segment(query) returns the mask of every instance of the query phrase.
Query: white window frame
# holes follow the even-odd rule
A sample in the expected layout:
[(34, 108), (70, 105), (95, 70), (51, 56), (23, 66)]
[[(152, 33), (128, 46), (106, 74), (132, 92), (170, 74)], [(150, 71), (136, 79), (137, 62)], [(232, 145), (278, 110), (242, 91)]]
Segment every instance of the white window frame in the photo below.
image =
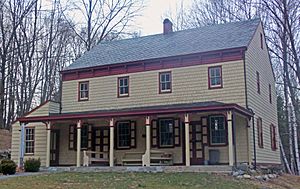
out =
[(26, 141), (24, 141), (25, 147), (25, 154), (30, 154), (30, 155), (34, 154), (35, 148), (35, 128), (33, 127), (26, 127), (25, 130), (25, 136), (24, 140)]
[[(209, 74), (208, 72), (209, 86), (209, 88), (221, 88), (222, 86), (223, 79), (222, 76), (222, 67), (220, 66), (215, 66), (213, 67), (209, 67), (208, 70)], [(211, 81), (213, 80), (211, 79), (216, 79), (218, 78), (220, 79), (220, 83), (219, 84), (215, 84), (213, 85)], [(220, 70), (220, 74), (218, 77), (216, 73), (218, 72), (214, 70), (218, 70), (216, 69)], [(213, 76), (213, 72), (215, 72), (214, 74)]]
[[(127, 76), (125, 77), (119, 77), (118, 80), (118, 96), (121, 97), (125, 97), (129, 96), (129, 77)], [(123, 88), (127, 88), (127, 90), (128, 88), (127, 93), (123, 93), (123, 95), (121, 92)], [(124, 80), (127, 80), (127, 84), (126, 86)], [(123, 81), (123, 85), (121, 85), (121, 80)], [(125, 89), (124, 90), (125, 92)]]
[[(87, 81), (83, 81), (85, 82), (79, 82), (79, 101), (81, 101), (88, 100), (89, 98), (89, 82)], [(82, 88), (83, 85), (86, 85), (86, 88)], [(81, 94), (86, 94), (86, 96), (85, 96)]]
[[(172, 90), (172, 74), (169, 70), (168, 72), (160, 72), (159, 75), (159, 83), (160, 87), (159, 85), (160, 89), (159, 87), (160, 90), (160, 93), (170, 93)], [(163, 89), (163, 85), (167, 86), (168, 82), (170, 87), (170, 88), (167, 89)], [(168, 81), (166, 75), (169, 75), (169, 79)], [(164, 76), (165, 80), (163, 82), (163, 78)]]

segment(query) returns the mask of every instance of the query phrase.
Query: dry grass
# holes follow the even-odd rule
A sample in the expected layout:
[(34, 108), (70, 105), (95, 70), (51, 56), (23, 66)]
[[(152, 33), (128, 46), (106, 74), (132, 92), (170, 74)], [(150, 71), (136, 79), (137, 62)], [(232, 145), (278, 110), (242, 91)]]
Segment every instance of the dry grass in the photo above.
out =
[(1, 129), (0, 130), (0, 151), (3, 150), (11, 149), (11, 132), (7, 130)]
[(244, 189), (248, 188), (253, 189), (260, 187), (251, 183), (239, 180), (231, 179), (213, 174), (193, 173), (59, 173), (55, 174), (46, 174), (35, 176), (17, 177), (4, 180), (0, 180), (0, 189), (38, 189), (43, 188), (47, 189), (54, 188), (70, 188), (74, 189), (83, 188), (87, 189), (98, 188), (145, 188), (174, 189), (189, 188), (218, 189)]

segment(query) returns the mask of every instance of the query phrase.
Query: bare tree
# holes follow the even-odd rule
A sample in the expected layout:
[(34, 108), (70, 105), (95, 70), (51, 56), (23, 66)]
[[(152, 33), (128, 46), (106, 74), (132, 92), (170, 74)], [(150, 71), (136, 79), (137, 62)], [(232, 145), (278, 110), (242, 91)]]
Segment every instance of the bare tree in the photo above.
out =
[(76, 26), (72, 23), (77, 23), (75, 19), (71, 19), (69, 12), (66, 12), (66, 18), (69, 22), (71, 27), (84, 45), (85, 50), (89, 51), (94, 45), (108, 38), (111, 40), (118, 37), (123, 34), (124, 30), (130, 25), (134, 18), (138, 16), (143, 4), (143, 0), (117, 0), (113, 1), (107, 0), (80, 0), (73, 3), (74, 8), (71, 13), (74, 14), (74, 9), (84, 18), (84, 23), (78, 23)]

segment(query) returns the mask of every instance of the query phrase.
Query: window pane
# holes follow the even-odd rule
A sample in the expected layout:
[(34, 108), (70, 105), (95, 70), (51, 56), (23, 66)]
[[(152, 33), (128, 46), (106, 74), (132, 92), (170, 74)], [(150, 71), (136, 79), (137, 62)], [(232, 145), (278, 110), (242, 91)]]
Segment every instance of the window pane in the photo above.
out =
[(172, 146), (173, 144), (173, 120), (160, 120), (159, 124), (160, 124), (159, 130), (160, 136), (160, 146)]
[(226, 143), (226, 134), (225, 125), (225, 121), (223, 116), (213, 116), (215, 117), (210, 117), (210, 127), (211, 143), (214, 144), (222, 144)]
[(166, 81), (170, 81), (170, 74), (166, 74)]
[(216, 77), (220, 77), (221, 75), (221, 69), (219, 68), (215, 68), (215, 75)]
[(166, 84), (166, 89), (169, 90), (171, 89), (171, 83), (169, 82), (167, 83)]
[(118, 123), (118, 147), (130, 147), (130, 137), (131, 139), (130, 131), (130, 122), (122, 122)]

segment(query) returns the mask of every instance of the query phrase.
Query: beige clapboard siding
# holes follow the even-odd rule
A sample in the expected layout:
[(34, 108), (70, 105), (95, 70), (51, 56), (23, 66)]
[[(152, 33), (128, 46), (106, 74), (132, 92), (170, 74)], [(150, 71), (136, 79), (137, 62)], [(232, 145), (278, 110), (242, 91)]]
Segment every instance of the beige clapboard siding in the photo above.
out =
[(19, 122), (15, 122), (12, 126), (12, 136), (11, 153), (11, 158), (14, 162), (18, 163), (19, 159), (20, 140), (20, 126)]
[[(41, 160), (41, 165), (45, 167), (46, 155), (46, 128), (44, 123), (30, 123), (25, 126), (36, 128), (35, 129), (35, 148), (34, 150), (35, 152), (33, 156), (25, 155), (25, 159), (28, 158), (40, 158)], [(17, 122), (12, 125), (12, 155), (11, 153), (12, 158), (15, 162), (19, 162), (20, 140), (21, 136), (20, 129), (20, 124), (21, 123)], [(47, 116), (51, 113), (58, 113), (59, 111), (59, 103), (51, 101), (48, 101), (43, 105), (38, 108), (26, 116), (27, 117), (40, 116)]]
[(42, 116), (49, 115), (49, 113), (59, 113), (59, 103), (51, 101), (49, 101), (39, 107), (35, 110), (33, 111), (29, 114), (24, 117), (27, 117)]
[[(259, 25), (254, 37), (251, 42), (246, 53), (246, 73), (247, 87), (248, 103), (249, 107), (255, 111), (255, 130), (256, 146), (258, 143), (256, 120), (257, 117), (261, 117), (262, 119), (263, 128), (264, 148), (259, 148), (257, 145), (257, 163), (280, 163), (280, 154), (279, 149), (272, 151), (271, 146), (270, 131), (270, 127), (269, 127), (271, 123), (275, 125), (277, 129), (277, 138), (278, 136), (278, 130), (276, 100), (275, 83), (274, 79), (267, 49), (264, 42), (264, 49), (260, 49), (260, 33), (263, 33), (262, 25)], [(261, 94), (257, 94), (256, 75), (256, 71), (260, 72), (261, 88)], [(252, 132), (250, 132), (250, 144), (251, 154), (253, 154), (253, 139)], [(272, 104), (269, 103), (269, 83), (272, 87)], [(277, 147), (278, 145), (278, 138), (277, 140)]]
[[(45, 167), (46, 155), (46, 128), (44, 123), (31, 123), (26, 125), (26, 127), (34, 127), (35, 129), (35, 139), (34, 154), (32, 155), (26, 155), (25, 153), (24, 159), (33, 158), (40, 159), (41, 161), (41, 165)], [(11, 156), (12, 160), (16, 162), (17, 163), (19, 162), (20, 144), (20, 139), (21, 135), (20, 130), (20, 124), (21, 123), (17, 122), (12, 126), (12, 149)]]
[[(159, 71), (151, 71), (121, 75), (117, 75), (79, 80), (67, 81), (63, 82), (62, 97), (62, 110), (64, 113), (69, 112), (87, 111), (91, 110), (108, 109), (135, 107), (181, 103), (186, 103), (206, 101), (219, 101), (229, 103), (237, 103), (245, 107), (245, 97), (243, 67), (243, 61), (235, 61), (225, 63), (206, 65), (202, 65), (180, 68), (169, 69), (160, 71), (172, 70), (172, 93), (168, 94), (159, 94), (158, 79), (158, 75)], [(223, 89), (208, 90), (208, 66), (222, 65), (223, 81)], [(129, 76), (130, 78), (130, 97), (122, 98), (117, 98), (117, 77), (122, 76)], [(90, 96), (88, 101), (84, 101), (78, 102), (78, 81), (89, 81)]]
[(248, 142), (252, 142), (248, 140), (248, 129), (247, 124), (248, 126), (247, 118), (237, 115), (236, 120), (236, 124), (235, 128), (236, 134), (236, 138), (237, 162), (248, 162), (249, 158), (248, 159), (249, 153)]

